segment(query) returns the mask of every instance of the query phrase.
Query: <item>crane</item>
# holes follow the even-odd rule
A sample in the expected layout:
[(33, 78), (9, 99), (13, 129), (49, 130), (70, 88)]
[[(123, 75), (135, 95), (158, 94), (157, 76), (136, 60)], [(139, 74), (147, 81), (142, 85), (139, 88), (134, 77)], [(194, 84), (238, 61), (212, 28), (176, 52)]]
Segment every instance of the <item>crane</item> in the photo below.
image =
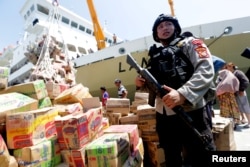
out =
[(96, 12), (93, 2), (93, 0), (87, 0), (88, 7), (91, 17), (93, 25), (94, 31), (94, 35), (97, 43), (97, 47), (99, 51), (100, 50), (106, 47), (105, 38), (104, 33), (99, 22)]
[(173, 5), (173, 0), (168, 0), (169, 6), (170, 4), (171, 15), (174, 16), (175, 16)]

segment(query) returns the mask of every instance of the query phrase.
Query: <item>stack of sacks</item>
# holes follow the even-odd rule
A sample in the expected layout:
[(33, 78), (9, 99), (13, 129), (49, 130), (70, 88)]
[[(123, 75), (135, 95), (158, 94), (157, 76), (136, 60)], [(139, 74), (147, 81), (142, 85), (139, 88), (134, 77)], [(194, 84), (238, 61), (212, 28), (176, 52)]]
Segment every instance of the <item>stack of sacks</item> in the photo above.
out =
[(30, 97), (34, 99), (38, 100), (38, 108), (51, 107), (52, 105), (52, 103), (48, 94), (45, 83), (43, 80), (35, 80), (37, 81), (29, 82), (25, 83), (12, 86), (11, 86), (6, 89), (2, 91), (0, 91), (0, 94), (16, 92)]
[(8, 80), (9, 72), (9, 68), (7, 67), (0, 67), (0, 90), (3, 89), (5, 89), (8, 85)]

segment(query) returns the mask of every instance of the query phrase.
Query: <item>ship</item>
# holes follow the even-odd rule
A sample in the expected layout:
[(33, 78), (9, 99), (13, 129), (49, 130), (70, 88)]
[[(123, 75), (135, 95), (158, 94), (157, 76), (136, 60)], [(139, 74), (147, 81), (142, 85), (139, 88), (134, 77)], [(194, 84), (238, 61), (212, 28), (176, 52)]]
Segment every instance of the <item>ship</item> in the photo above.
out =
[[(146, 67), (148, 58), (148, 49), (154, 44), (156, 44), (151, 35), (126, 42), (110, 47), (80, 58), (75, 61), (75, 66), (78, 72), (77, 82), (83, 83), (83, 85), (87, 85), (91, 90), (93, 95), (99, 95), (99, 86), (104, 85), (110, 93), (112, 98), (117, 96), (117, 89), (114, 85), (114, 81), (117, 77), (121, 80), (123, 85), (127, 88), (130, 100), (134, 98), (135, 86), (134, 81), (137, 74), (135, 70), (130, 67), (126, 62), (126, 55), (131, 54), (142, 68)], [(227, 62), (233, 62), (237, 65), (239, 69), (244, 71), (250, 79), (250, 70), (249, 66), (250, 60), (247, 58), (241, 55), (250, 45), (250, 30), (249, 32), (250, 17), (243, 17), (234, 19), (188, 27), (183, 28), (182, 32), (188, 31), (192, 32), (195, 36), (204, 40), (212, 54), (221, 58)]]
[[(10, 75), (8, 79), (9, 85), (12, 85), (29, 81), (30, 73), (34, 64), (31, 63), (25, 55), (31, 47), (32, 48), (36, 47), (43, 39), (44, 35), (49, 35), (56, 39), (60, 48), (66, 48), (68, 59), (72, 60), (90, 54), (90, 53), (98, 51), (97, 43), (95, 37), (94, 30), (92, 22), (85, 19), (76, 14), (60, 5), (57, 1), (49, 0), (26, 0), (21, 9), (20, 14), (24, 22), (24, 33), (15, 46), (12, 45), (5, 48), (0, 58), (0, 66), (6, 66), (10, 68)], [(107, 32), (109, 31), (104, 31), (105, 38), (104, 42), (107, 47), (113, 45), (113, 33)], [(117, 43), (122, 40), (118, 37), (117, 37)]]
[[(111, 97), (117, 97), (117, 88), (115, 87), (114, 80), (119, 78), (128, 91), (128, 98), (134, 99), (135, 86), (134, 82), (137, 72), (126, 63), (127, 54), (131, 54), (142, 68), (146, 67), (148, 58), (148, 50), (155, 42), (151, 34), (147, 36), (132, 40), (123, 41), (120, 37), (114, 45), (112, 41), (113, 34), (105, 31), (105, 42), (107, 47), (98, 50), (92, 23), (61, 6), (58, 6), (58, 11), (60, 18), (56, 24), (56, 32), (54, 33), (61, 42), (67, 46), (70, 57), (77, 71), (76, 76), (76, 82), (80, 83), (89, 88), (90, 93), (94, 96), (101, 96), (100, 87), (105, 86)], [(223, 59), (227, 62), (234, 62), (238, 67), (249, 75), (249, 64), (250, 60), (240, 55), (250, 44), (250, 33), (249, 29), (250, 21), (250, 16), (233, 19), (182, 28), (182, 32), (189, 31), (193, 33), (196, 37), (203, 39), (209, 48), (212, 54), (217, 56)], [(29, 80), (30, 71), (33, 65), (27, 59), (24, 54), (27, 50), (27, 45), (31, 44), (44, 34), (44, 29), (48, 27), (48, 21), (49, 15), (54, 8), (49, 0), (27, 0), (20, 12), (25, 21), (25, 34), (19, 45), (14, 48), (10, 48), (2, 57), (9, 58), (4, 62), (9, 62), (10, 69), (9, 85), (25, 82)]]

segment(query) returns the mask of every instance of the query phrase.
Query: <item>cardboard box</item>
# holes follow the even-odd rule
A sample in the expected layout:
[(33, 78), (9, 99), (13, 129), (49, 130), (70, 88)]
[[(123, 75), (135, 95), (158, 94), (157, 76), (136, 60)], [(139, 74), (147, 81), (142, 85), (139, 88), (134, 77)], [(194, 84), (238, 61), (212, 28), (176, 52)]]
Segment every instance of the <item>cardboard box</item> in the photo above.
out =
[(38, 102), (37, 100), (24, 95), (19, 93), (9, 93), (5, 94), (1, 94), (0, 97), (0, 124), (6, 122), (6, 116), (8, 113), (23, 112), (34, 110), (38, 109)]
[(82, 148), (75, 150), (62, 150), (61, 153), (65, 163), (67, 163), (67, 166), (74, 167), (86, 167), (86, 161), (85, 156), (86, 158), (85, 151), (85, 147), (82, 147)]
[(139, 100), (146, 100), (147, 102), (149, 95), (149, 93), (141, 92), (135, 92), (134, 100), (136, 101)]
[(28, 165), (37, 165), (37, 166), (46, 162), (46, 163), (51, 162), (53, 156), (52, 151), (52, 145), (51, 141), (47, 140), (44, 141), (33, 146), (21, 148), (19, 149), (15, 149), (13, 153), (16, 159), (20, 166), (21, 167), (27, 166)]
[(64, 116), (71, 114), (80, 113), (78, 112), (83, 112), (83, 108), (81, 104), (82, 103), (74, 103), (70, 104), (56, 104), (53, 106), (57, 108), (59, 113), (58, 114), (63, 117)]
[(56, 129), (54, 121), (55, 117), (58, 115), (58, 111), (53, 109), (54, 108), (43, 108), (43, 109), (28, 111), (30, 112), (24, 112), (9, 114), (6, 117), (6, 122), (7, 142), (8, 148), (12, 149), (16, 149), (35, 145), (47, 139), (56, 135)]
[(138, 145), (136, 146), (136, 150), (132, 152), (128, 159), (126, 161), (123, 165), (123, 167), (143, 167), (144, 152), (144, 148), (142, 139), (140, 137)]
[(86, 150), (88, 161), (88, 166), (91, 167), (108, 167), (106, 166), (115, 167), (119, 167), (123, 165), (130, 154), (129, 145), (129, 138), (127, 133), (108, 133), (94, 140), (86, 146)]
[(125, 125), (112, 125), (108, 128), (104, 130), (104, 134), (109, 133), (127, 133), (129, 136), (130, 145), (131, 151), (134, 151), (139, 142), (139, 137), (138, 126), (135, 124), (127, 124)]
[(160, 146), (158, 142), (146, 142), (148, 149), (148, 154), (150, 155), (149, 157), (151, 164), (151, 166), (158, 167), (166, 166), (165, 165), (165, 156), (164, 151)]
[(89, 98), (93, 96), (89, 93), (89, 89), (81, 84), (78, 84), (70, 88), (65, 90), (54, 99), (54, 103), (57, 104), (66, 104), (79, 103), (77, 102), (81, 103), (82, 106), (83, 104), (83, 98)]
[(49, 97), (45, 97), (45, 98), (39, 100), (38, 103), (39, 103), (38, 106), (39, 110), (41, 108), (49, 107), (52, 107), (52, 103), (50, 98)]
[(69, 85), (65, 84), (59, 83), (58, 84), (53, 82), (48, 82), (47, 81), (46, 86), (48, 93), (48, 97), (49, 95), (50, 99), (54, 99), (58, 96), (65, 90), (69, 88)]
[[(18, 167), (18, 164), (14, 156), (10, 156), (10, 161), (8, 166), (5, 167), (17, 167)], [(1, 167), (4, 167), (6, 166), (2, 166), (0, 163)]]
[(45, 84), (43, 80), (36, 80), (36, 81), (20, 84), (9, 87), (3, 91), (0, 92), (0, 94), (5, 93), (10, 93), (15, 92), (20, 93), (35, 99), (39, 100), (44, 98), (48, 96), (48, 93)]
[(8, 167), (8, 166), (10, 162), (10, 156), (9, 151), (4, 140), (1, 135), (0, 133), (0, 166), (3, 167)]
[(128, 114), (128, 116), (124, 116), (119, 119), (120, 124), (138, 124), (138, 116), (134, 114)]
[(143, 140), (144, 141), (159, 142), (158, 132), (157, 134), (157, 132), (145, 131), (141, 131), (141, 136)]
[(0, 90), (3, 89), (7, 88), (8, 87), (8, 83), (9, 69), (8, 67), (0, 67)]
[(214, 117), (212, 121), (213, 121), (213, 132), (214, 140), (216, 147), (217, 150), (220, 151), (227, 151), (236, 150), (236, 143), (234, 138), (233, 123), (229, 118), (225, 118), (217, 116), (218, 117)]
[(106, 111), (110, 113), (121, 113), (124, 117), (124, 115), (128, 115), (129, 112), (130, 114), (130, 99), (120, 98), (110, 98), (108, 99), (107, 100), (106, 107)]
[(118, 125), (119, 123), (119, 121), (122, 116), (122, 114), (120, 113), (111, 113), (107, 112), (106, 115), (109, 121), (109, 124), (112, 125)]
[(90, 109), (93, 108), (97, 108), (101, 107), (101, 105), (100, 98), (98, 97), (91, 97), (87, 98), (83, 98), (82, 100), (83, 110), (85, 112)]
[(59, 143), (61, 149), (79, 149), (88, 143), (90, 139), (89, 138), (88, 123), (87, 116), (83, 113), (79, 113), (75, 115), (69, 115), (62, 117), (56, 117), (55, 120), (56, 127), (58, 139), (58, 143)]
[(102, 125), (102, 115), (101, 108), (94, 108), (89, 110), (85, 113), (78, 113), (74, 115), (68, 115), (64, 117), (56, 117), (55, 120), (58, 138), (58, 141), (60, 145), (61, 149), (79, 149), (91, 141), (95, 136)]
[(141, 129), (143, 131), (150, 131), (155, 132), (156, 130), (156, 114), (155, 107), (151, 107), (150, 105), (141, 105), (137, 107), (138, 124), (139, 129)]

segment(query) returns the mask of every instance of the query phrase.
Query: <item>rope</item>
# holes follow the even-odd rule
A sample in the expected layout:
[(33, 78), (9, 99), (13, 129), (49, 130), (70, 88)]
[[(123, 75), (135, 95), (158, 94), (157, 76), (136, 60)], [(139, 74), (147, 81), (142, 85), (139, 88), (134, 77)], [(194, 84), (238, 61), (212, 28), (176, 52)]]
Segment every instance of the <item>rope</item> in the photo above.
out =
[[(52, 29), (53, 31), (52, 26), (55, 25), (59, 25), (59, 17), (58, 6), (59, 4), (57, 0), (55, 0), (51, 3), (53, 4), (53, 9), (51, 13), (48, 18), (49, 25), (47, 31), (46, 36), (44, 36), (43, 43), (40, 55), (39, 54), (38, 60), (35, 67), (36, 67), (34, 71), (32, 73), (31, 78), (32, 76), (36, 76), (34, 79), (30, 78), (30, 80), (36, 80), (42, 78), (46, 81), (46, 80), (55, 79), (56, 75), (56, 72), (54, 68), (53, 67), (52, 62), (50, 56), (50, 48)], [(54, 4), (57, 3), (57, 5)]]

